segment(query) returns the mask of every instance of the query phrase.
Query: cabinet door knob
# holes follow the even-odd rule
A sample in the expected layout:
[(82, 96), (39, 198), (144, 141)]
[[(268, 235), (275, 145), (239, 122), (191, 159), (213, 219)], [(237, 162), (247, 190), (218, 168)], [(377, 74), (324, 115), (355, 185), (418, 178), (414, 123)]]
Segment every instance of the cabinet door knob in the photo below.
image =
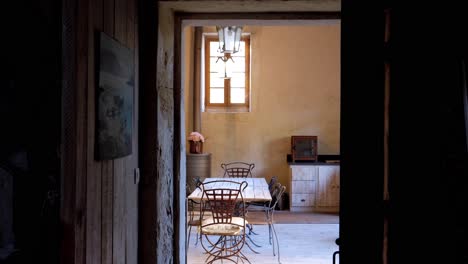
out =
[(301, 202), (305, 202), (305, 199), (301, 199)]

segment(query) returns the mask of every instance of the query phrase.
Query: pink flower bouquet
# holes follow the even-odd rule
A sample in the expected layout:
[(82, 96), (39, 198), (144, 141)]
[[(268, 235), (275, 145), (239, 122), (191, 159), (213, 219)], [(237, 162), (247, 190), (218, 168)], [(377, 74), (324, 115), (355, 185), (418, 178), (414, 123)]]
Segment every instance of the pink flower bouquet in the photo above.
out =
[(204, 142), (204, 138), (203, 135), (198, 132), (191, 132), (188, 138), (189, 141), (199, 142), (198, 141)]
[(199, 154), (201, 154), (203, 151), (203, 143), (205, 139), (204, 138), (199, 132), (193, 132), (189, 134), (188, 140), (190, 144), (190, 153)]

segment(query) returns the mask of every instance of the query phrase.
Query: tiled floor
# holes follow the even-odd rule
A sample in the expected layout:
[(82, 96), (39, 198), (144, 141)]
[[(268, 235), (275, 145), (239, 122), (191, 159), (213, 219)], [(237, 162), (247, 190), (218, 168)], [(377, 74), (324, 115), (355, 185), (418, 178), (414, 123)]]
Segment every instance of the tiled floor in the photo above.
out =
[[(282, 264), (332, 264), (332, 255), (339, 247), (334, 243), (339, 234), (339, 224), (275, 224), (280, 242), (280, 259)], [(278, 264), (278, 257), (273, 256), (272, 247), (268, 242), (268, 226), (264, 225), (256, 225), (254, 229), (258, 235), (252, 235), (252, 239), (262, 247), (253, 247), (259, 254), (254, 253), (246, 247), (243, 248), (243, 252), (248, 258), (252, 264)], [(187, 256), (187, 264), (200, 264), (205, 263), (206, 255), (201, 244), (195, 245), (195, 236), (196, 228), (193, 228)]]

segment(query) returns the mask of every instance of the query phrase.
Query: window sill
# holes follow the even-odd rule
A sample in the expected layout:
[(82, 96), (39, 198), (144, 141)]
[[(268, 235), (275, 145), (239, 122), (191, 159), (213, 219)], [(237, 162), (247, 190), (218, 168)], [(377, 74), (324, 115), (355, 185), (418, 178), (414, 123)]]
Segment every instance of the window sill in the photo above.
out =
[(210, 107), (205, 107), (205, 108), (204, 112), (211, 113), (246, 113), (250, 112), (250, 110), (248, 106), (233, 106), (229, 107), (215, 106), (208, 106)]

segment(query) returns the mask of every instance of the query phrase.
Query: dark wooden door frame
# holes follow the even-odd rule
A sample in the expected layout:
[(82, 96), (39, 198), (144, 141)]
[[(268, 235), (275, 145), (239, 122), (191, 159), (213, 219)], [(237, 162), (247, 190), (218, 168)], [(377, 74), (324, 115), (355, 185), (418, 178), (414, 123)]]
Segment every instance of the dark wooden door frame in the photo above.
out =
[(139, 78), (140, 86), (139, 101), (140, 105), (139, 114), (139, 156), (140, 174), (138, 212), (138, 263), (148, 264), (152, 264), (157, 262), (156, 250), (158, 243), (155, 233), (157, 229), (157, 220), (158, 214), (157, 205), (158, 193), (157, 189), (158, 173), (158, 126), (157, 103), (158, 93), (155, 87), (157, 87), (157, 78), (156, 74), (157, 64), (158, 36), (158, 24), (154, 21), (158, 21), (158, 6), (154, 1), (138, 0), (138, 1), (139, 71)]

